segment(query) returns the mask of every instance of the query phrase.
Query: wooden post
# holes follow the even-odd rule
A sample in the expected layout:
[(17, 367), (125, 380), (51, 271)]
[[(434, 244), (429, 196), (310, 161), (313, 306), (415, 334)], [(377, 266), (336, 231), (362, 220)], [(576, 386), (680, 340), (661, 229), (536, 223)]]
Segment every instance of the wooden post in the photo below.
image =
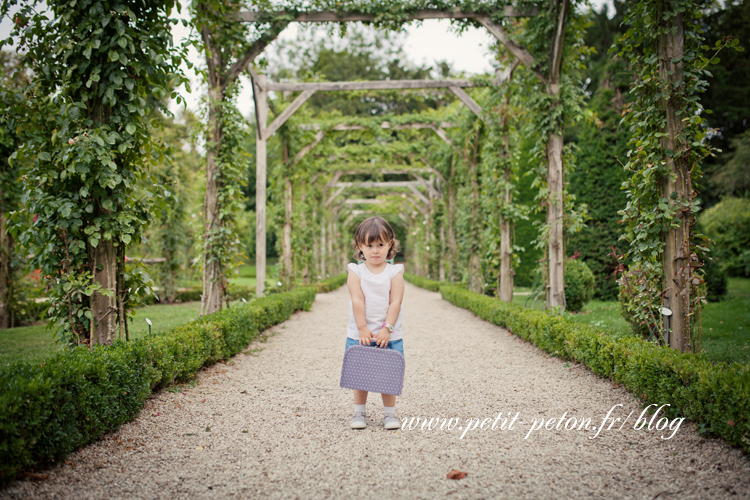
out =
[[(512, 230), (510, 220), (501, 216), (500, 220), (501, 228), (500, 259), (500, 266), (499, 299), (504, 302), (511, 303), (513, 296), (513, 286), (512, 251), (511, 246)], [(510, 205), (512, 194), (509, 186), (511, 174), (509, 167), (504, 174), (506, 185), (504, 196), (504, 202), (506, 207)]]
[(564, 285), (564, 265), (565, 251), (563, 233), (563, 219), (564, 215), (563, 194), (563, 164), (562, 159), (563, 137), (559, 134), (551, 134), (548, 140), (547, 149), (548, 170), (547, 179), (549, 198), (546, 214), (546, 221), (549, 227), (548, 258), (547, 307), (551, 309), (558, 306), (565, 309)]
[[(563, 174), (564, 168), (562, 155), (563, 147), (563, 130), (549, 134), (547, 145), (547, 157), (548, 165), (547, 182), (549, 195), (546, 221), (549, 227), (548, 260), (547, 308), (551, 309), (559, 306), (564, 310), (566, 305), (564, 291), (564, 268), (565, 252), (563, 223), (564, 219), (564, 181)], [(547, 87), (547, 93), (552, 97), (550, 108), (551, 115), (559, 105), (559, 85), (565, 34), (565, 20), (569, 7), (569, 0), (558, 0), (558, 14), (556, 30), (551, 49), (549, 80)]]
[[(671, 228), (665, 235), (665, 243), (663, 260), (666, 294), (664, 298), (664, 306), (672, 310), (672, 315), (669, 320), (668, 340), (670, 347), (682, 351), (691, 350), (690, 291), (690, 219), (693, 214), (682, 212), (678, 214), (679, 226)], [(685, 145), (679, 140), (684, 127), (678, 115), (679, 105), (671, 99), (664, 99), (662, 104), (666, 113), (666, 127), (665, 134), (661, 141), (663, 149), (674, 151), (674, 155), (665, 158), (669, 173), (661, 179), (662, 197), (669, 201), (676, 192), (677, 200), (690, 199), (692, 188), (689, 167), (683, 156)], [(678, 13), (667, 21), (672, 26), (671, 35), (661, 35), (658, 47), (660, 81), (674, 90), (682, 79), (682, 62), (672, 63), (684, 56), (684, 19), (682, 13)], [(674, 2), (670, 2), (669, 10), (674, 12)]]
[(256, 134), (256, 281), (256, 297), (264, 296), (266, 273), (266, 169), (267, 155), (265, 131), (267, 120), (267, 91), (265, 87), (266, 75), (259, 74), (253, 83), (257, 121)]
[(439, 244), (439, 267), (438, 271), (440, 282), (445, 281), (445, 259), (446, 255), (445, 248), (445, 225), (441, 221), (439, 232), (440, 241)]
[(117, 269), (114, 242), (101, 240), (97, 247), (91, 249), (94, 265), (94, 282), (100, 285), (102, 290), (110, 291), (109, 297), (96, 290), (91, 297), (91, 311), (94, 318), (94, 334), (92, 338), (92, 343), (110, 345), (115, 338), (117, 314), (116, 291), (116, 275)]
[[(294, 274), (292, 252), (292, 241), (291, 243), (292, 231), (293, 201), (293, 188), (291, 172), (287, 171), (284, 182), (284, 196), (285, 218), (282, 241), (282, 267), (283, 271), (282, 280), (284, 289), (292, 289), (294, 284)], [(282, 146), (283, 168), (288, 169), (289, 154), (287, 140), (282, 135)]]
[(212, 242), (214, 236), (220, 229), (222, 222), (219, 216), (219, 208), (218, 199), (219, 187), (217, 181), (218, 170), (217, 159), (219, 152), (222, 134), (221, 119), (221, 111), (222, 91), (217, 82), (210, 81), (208, 111), (208, 135), (210, 144), (207, 145), (206, 158), (206, 186), (203, 209), (204, 235), (205, 243), (203, 255), (203, 292), (201, 298), (201, 315), (207, 315), (217, 311), (221, 308), (223, 296), (222, 285), (223, 276), (220, 263), (216, 255)]

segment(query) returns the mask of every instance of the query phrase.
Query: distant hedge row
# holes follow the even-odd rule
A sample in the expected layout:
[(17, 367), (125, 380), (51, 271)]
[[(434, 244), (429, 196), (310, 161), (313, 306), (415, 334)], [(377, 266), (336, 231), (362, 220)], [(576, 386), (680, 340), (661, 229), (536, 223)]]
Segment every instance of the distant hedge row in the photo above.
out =
[(446, 284), (442, 282), (426, 278), (412, 274), (404, 273), (405, 280), (415, 285), (428, 290), (436, 292), (439, 291), (440, 287)]
[(312, 284), (316, 287), (318, 293), (327, 293), (335, 290), (346, 284), (348, 273), (345, 272), (329, 278), (320, 282)]
[(153, 389), (191, 378), (202, 367), (231, 357), (239, 352), (262, 331), (289, 318), (295, 311), (309, 309), (316, 295), (316, 288), (307, 287), (260, 298), (246, 305), (237, 305), (167, 331), (129, 342), (116, 341), (112, 346), (98, 346), (91, 350), (82, 347), (50, 357), (42, 365), (20, 362), (0, 368), (0, 484), (11, 480), (22, 470), (60, 458), (136, 417)]
[(566, 318), (507, 304), (498, 300), (454, 286), (441, 286), (440, 291), (443, 298), (460, 307), (468, 309), (482, 319), (507, 329), (544, 350), (562, 358), (586, 364), (594, 373), (621, 383), (631, 392), (649, 403), (670, 404), (668, 414), (672, 417), (682, 416), (698, 423), (700, 432), (721, 436), (730, 444), (750, 452), (750, 366), (738, 363), (729, 364), (721, 363), (715, 365), (700, 355), (680, 352), (648, 342), (636, 336), (610, 337), (590, 326), (578, 324)]

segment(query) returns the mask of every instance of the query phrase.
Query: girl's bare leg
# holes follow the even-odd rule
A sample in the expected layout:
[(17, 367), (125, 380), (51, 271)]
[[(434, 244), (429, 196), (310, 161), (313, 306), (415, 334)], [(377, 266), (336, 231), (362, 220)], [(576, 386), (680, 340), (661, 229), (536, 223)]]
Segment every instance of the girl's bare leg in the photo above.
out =
[[(368, 391), (354, 390), (354, 403), (357, 405), (366, 404), (367, 399), (368, 395)], [(395, 398), (394, 401), (395, 403)]]
[[(394, 407), (396, 402), (396, 395), (388, 394), (382, 394), (383, 406), (386, 407)], [(366, 394), (368, 393), (365, 393), (365, 401), (366, 399)], [(356, 395), (355, 397), (355, 403), (356, 401)]]

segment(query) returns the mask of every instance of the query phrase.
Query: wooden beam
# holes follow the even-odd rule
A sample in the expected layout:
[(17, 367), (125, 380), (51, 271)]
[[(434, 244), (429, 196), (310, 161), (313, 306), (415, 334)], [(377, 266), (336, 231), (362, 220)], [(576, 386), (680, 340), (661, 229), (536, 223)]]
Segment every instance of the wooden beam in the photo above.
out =
[(424, 185), (422, 182), (414, 181), (395, 181), (389, 182), (385, 181), (381, 182), (363, 181), (361, 182), (339, 182), (335, 184), (335, 187), (344, 188), (348, 188), (352, 187), (359, 188), (400, 188), (420, 187)]
[(313, 141), (309, 144), (301, 149), (295, 156), (295, 164), (300, 162), (315, 146), (320, 143), (326, 134), (325, 131), (318, 131)]
[(423, 194), (418, 191), (414, 185), (409, 185), (408, 187), (417, 198), (421, 201), (427, 206), (429, 206), (429, 201)]
[(453, 147), (453, 143), (452, 142), (447, 136), (446, 132), (440, 127), (433, 127), (433, 131), (445, 142), (449, 145)]
[(473, 99), (468, 93), (461, 88), (453, 86), (448, 88), (478, 117), (481, 118), (482, 113), (482, 109)]
[[(348, 22), (355, 21), (374, 22), (378, 20), (377, 16), (373, 14), (349, 13), (341, 13), (330, 11), (315, 11), (298, 14), (291, 22)], [(423, 9), (415, 11), (408, 16), (408, 20), (441, 19), (475, 19), (485, 16), (485, 14), (461, 11), (457, 8), (452, 10)], [(285, 11), (263, 13), (264, 15), (254, 11), (240, 11), (238, 17), (240, 22), (266, 22), (270, 18), (284, 15)], [(537, 9), (520, 10), (510, 6), (505, 6), (502, 10), (503, 17), (532, 17), (537, 13)]]
[(306, 90), (301, 93), (280, 115), (275, 118), (271, 125), (267, 127), (263, 134), (263, 139), (269, 139), (300, 107), (316, 92), (313, 90)]
[(385, 201), (381, 199), (370, 199), (367, 198), (363, 199), (348, 199), (343, 202), (346, 204), (352, 205), (359, 204), (381, 204)]
[(546, 85), (548, 80), (536, 69), (537, 61), (528, 51), (513, 41), (503, 27), (493, 21), (490, 17), (484, 16), (478, 16), (476, 19), (494, 36), (519, 60), (530, 70)]
[(336, 184), (343, 174), (343, 172), (339, 170), (339, 171), (335, 172), (334, 176), (333, 177), (325, 186), (326, 190), (331, 188), (332, 187)]
[(434, 172), (439, 178), (442, 182), (447, 184), (447, 182), (442, 174), (434, 167), (423, 157), (419, 160), (423, 163), (428, 167), (430, 171)]
[(337, 184), (338, 189), (329, 197), (325, 203), (325, 206), (329, 206), (333, 201), (333, 200), (341, 194), (346, 188), (346, 186), (338, 186)]
[[(391, 122), (383, 121), (380, 126), (385, 129), (395, 128), (396, 130), (417, 129), (425, 129), (432, 128), (436, 125), (429, 123), (416, 122), (401, 124), (394, 127), (389, 123)], [(365, 130), (368, 128), (361, 125), (352, 125), (344, 123), (339, 123), (329, 130), (341, 131), (356, 130)], [(315, 123), (313, 124), (302, 124), (298, 127), (302, 130), (320, 130), (322, 125)], [(439, 125), (440, 128), (454, 128), (456, 125), (450, 122), (441, 122)]]
[(480, 87), (485, 85), (466, 79), (430, 80), (422, 79), (424, 80), (392, 80), (370, 81), (324, 82), (308, 82), (274, 83), (269, 82), (266, 86), (268, 91), (304, 91), (308, 90), (323, 91), (343, 91), (366, 90), (397, 90), (420, 89), (455, 87)]
[(425, 179), (418, 175), (414, 174), (414, 176), (418, 181), (422, 182), (424, 186), (426, 186), (428, 190), (433, 196), (433, 197), (438, 198), (440, 197), (440, 193), (436, 190), (432, 184), (432, 182), (429, 182)]

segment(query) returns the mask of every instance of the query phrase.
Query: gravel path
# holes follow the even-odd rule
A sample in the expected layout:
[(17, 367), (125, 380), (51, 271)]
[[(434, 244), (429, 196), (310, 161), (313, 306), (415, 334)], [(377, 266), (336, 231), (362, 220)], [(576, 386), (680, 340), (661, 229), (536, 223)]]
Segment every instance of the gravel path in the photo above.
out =
[[(361, 498), (598, 498), (750, 498), (750, 458), (719, 440), (698, 438), (693, 424), (684, 421), (669, 440), (661, 440), (674, 432), (632, 428), (641, 411), (639, 402), (624, 389), (594, 375), (584, 367), (549, 357), (530, 344), (442, 300), (439, 295), (407, 284), (404, 305), (405, 389), (396, 406), (400, 418), (427, 417), (460, 419), (452, 430), (383, 430), (380, 395), (370, 395), (367, 429), (355, 432), (347, 427), (353, 407), (352, 392), (338, 387), (348, 313), (348, 293), (345, 287), (331, 293), (318, 295), (311, 312), (301, 312), (274, 328), (267, 342), (252, 345), (256, 350), (200, 372), (197, 384), (181, 393), (163, 391), (150, 397), (140, 417), (103, 439), (68, 457), (68, 461), (45, 472), (50, 478), (44, 481), (20, 481), (0, 492), (2, 498)], [(618, 403), (611, 417), (629, 420), (604, 429), (595, 439), (593, 430), (563, 429), (588, 417), (597, 429), (609, 410)], [(529, 432), (534, 421), (562, 418), (563, 426)], [(466, 431), (467, 419), (491, 419), (481, 428)], [(469, 473), (465, 479), (452, 480), (445, 477), (452, 468)], [(509, 430), (510, 421), (495, 418), (519, 415)]]

